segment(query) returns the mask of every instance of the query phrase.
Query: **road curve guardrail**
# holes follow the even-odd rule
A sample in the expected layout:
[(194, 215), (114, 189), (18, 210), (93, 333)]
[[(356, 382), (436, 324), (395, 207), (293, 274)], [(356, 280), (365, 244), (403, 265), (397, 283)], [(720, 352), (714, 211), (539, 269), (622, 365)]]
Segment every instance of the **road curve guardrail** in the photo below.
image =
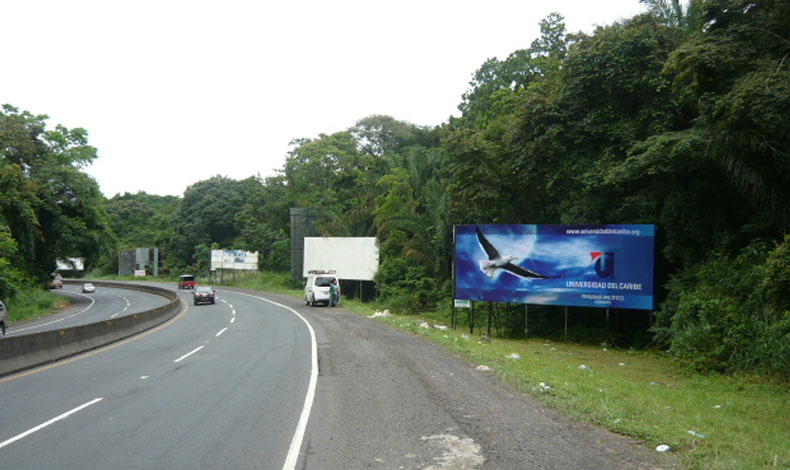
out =
[(145, 311), (103, 321), (61, 329), (57, 329), (23, 335), (0, 338), (0, 377), (16, 373), (28, 369), (51, 363), (117, 342), (155, 327), (171, 319), (180, 312), (182, 304), (177, 293), (163, 288), (136, 284), (104, 281), (74, 280), (64, 280), (64, 284), (76, 285), (91, 282), (98, 287), (112, 287), (140, 291), (162, 296), (170, 300), (166, 305)]

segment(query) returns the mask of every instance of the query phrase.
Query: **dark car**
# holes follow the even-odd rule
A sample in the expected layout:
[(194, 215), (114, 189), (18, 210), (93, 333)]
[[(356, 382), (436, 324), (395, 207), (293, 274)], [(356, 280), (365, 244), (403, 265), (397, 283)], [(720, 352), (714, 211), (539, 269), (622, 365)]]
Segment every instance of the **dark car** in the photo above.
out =
[(213, 289), (209, 286), (199, 286), (194, 288), (193, 295), (193, 299), (194, 305), (198, 305), (200, 303), (208, 303), (215, 304), (215, 293)]
[(178, 289), (194, 289), (196, 285), (195, 279), (193, 275), (186, 274), (180, 276), (178, 284)]

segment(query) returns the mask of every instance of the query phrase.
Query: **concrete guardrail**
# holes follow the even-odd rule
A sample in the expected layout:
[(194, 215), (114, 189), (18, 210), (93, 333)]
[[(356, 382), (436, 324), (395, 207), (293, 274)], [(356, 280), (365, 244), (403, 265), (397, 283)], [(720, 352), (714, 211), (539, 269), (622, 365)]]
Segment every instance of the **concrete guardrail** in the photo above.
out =
[(23, 335), (0, 338), (0, 377), (61, 360), (122, 340), (162, 324), (178, 314), (182, 305), (176, 292), (157, 287), (133, 284), (102, 281), (80, 280), (64, 280), (64, 284), (80, 284), (91, 282), (98, 287), (111, 287), (142, 291), (162, 296), (171, 301), (165, 305), (149, 310), (103, 321), (61, 329), (51, 330)]

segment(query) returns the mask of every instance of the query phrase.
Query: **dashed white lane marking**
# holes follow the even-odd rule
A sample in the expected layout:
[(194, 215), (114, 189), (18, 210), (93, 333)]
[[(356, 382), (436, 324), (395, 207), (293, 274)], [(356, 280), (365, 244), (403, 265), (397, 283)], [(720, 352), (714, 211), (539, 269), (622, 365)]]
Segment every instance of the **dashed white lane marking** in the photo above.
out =
[(231, 324), (235, 322), (235, 316), (231, 318), (230, 322)]
[(174, 363), (177, 363), (196, 353), (204, 348), (204, 345), (201, 346), (186, 354), (175, 360), (174, 359)]
[(229, 329), (226, 327), (225, 327), (216, 334), (215, 337), (219, 337), (221, 335), (226, 331)]
[(126, 306), (119, 312), (117, 312), (110, 316), (111, 319), (116, 317), (121, 314), (127, 311), (131, 305), (129, 300), (125, 297), (119, 295), (115, 295), (118, 297), (124, 300), (126, 304)]
[(69, 416), (103, 400), (104, 398), (100, 397), (71, 410), (56, 417), (31, 429), (0, 443), (0, 449), (14, 442), (24, 438), (42, 429), (68, 417)]

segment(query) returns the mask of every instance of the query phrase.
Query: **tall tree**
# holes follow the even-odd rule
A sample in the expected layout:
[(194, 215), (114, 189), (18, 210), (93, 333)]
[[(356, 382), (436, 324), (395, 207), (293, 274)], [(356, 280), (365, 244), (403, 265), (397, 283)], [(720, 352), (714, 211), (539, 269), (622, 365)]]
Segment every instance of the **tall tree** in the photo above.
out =
[(26, 275), (43, 282), (55, 268), (55, 259), (80, 256), (85, 257), (88, 268), (110, 251), (114, 245), (114, 238), (104, 206), (104, 200), (96, 182), (81, 170), (96, 158), (96, 150), (88, 144), (88, 133), (82, 128), (69, 129), (57, 125), (54, 130), (47, 130), (46, 124), (47, 116), (22, 112), (9, 105), (4, 105), (0, 114), (0, 177), (9, 184), (0, 188), (4, 202), (0, 206), (3, 212), (2, 217), (17, 245), (17, 257)]
[(175, 267), (194, 266), (200, 263), (202, 267), (208, 265), (209, 260), (198, 258), (196, 254), (199, 246), (209, 247), (214, 243), (224, 248), (232, 246), (239, 235), (235, 222), (237, 212), (249, 198), (253, 181), (245, 180), (239, 181), (223, 176), (215, 176), (209, 179), (201, 181), (188, 187), (175, 218), (175, 231), (170, 241), (169, 254), (170, 263)]

